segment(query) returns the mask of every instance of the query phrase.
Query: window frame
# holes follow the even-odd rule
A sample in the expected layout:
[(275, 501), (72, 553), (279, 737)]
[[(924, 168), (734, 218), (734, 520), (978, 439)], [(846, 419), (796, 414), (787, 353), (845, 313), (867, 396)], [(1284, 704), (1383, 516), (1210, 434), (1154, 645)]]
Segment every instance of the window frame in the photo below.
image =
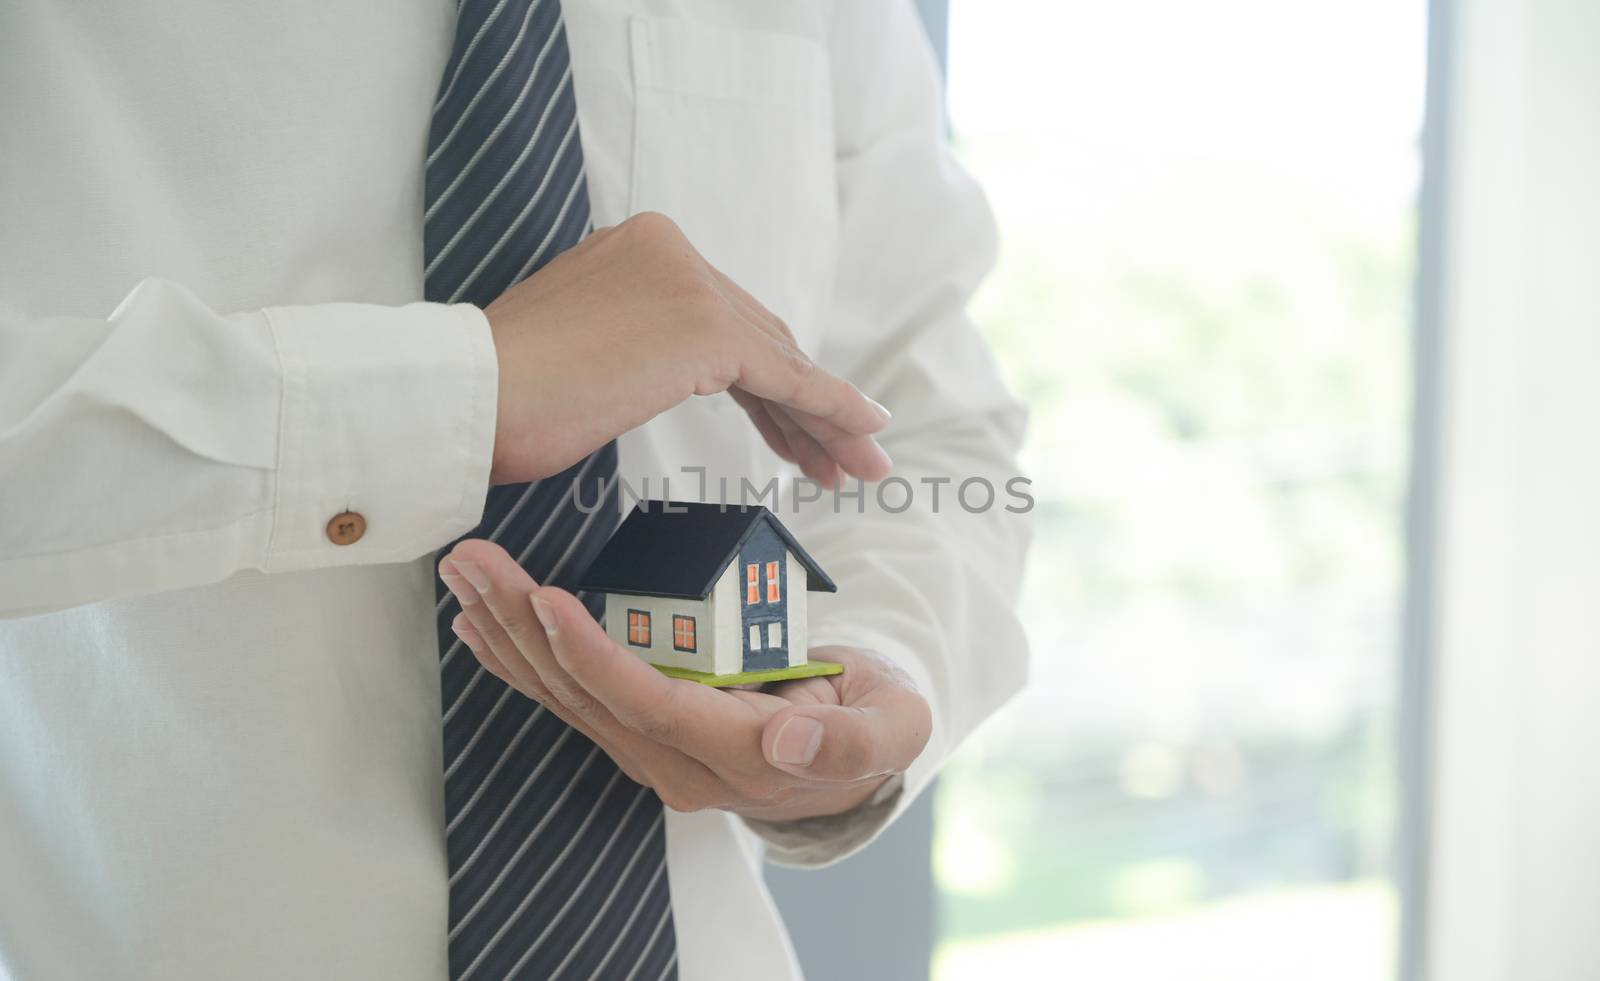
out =
[[(651, 611), (627, 608), (627, 641), (630, 646), (648, 648), (652, 646), (652, 632)], [(636, 639), (642, 635), (642, 640)]]
[(759, 603), (758, 577), (759, 563), (748, 563), (746, 567), (746, 606), (753, 606)]
[(766, 565), (767, 585), (766, 601), (770, 604), (782, 602), (781, 579), (781, 561), (768, 561)]
[[(696, 617), (685, 614), (672, 614), (673, 650), (691, 653), (697, 652), (697, 628)], [(679, 641), (683, 637), (687, 637), (687, 646)]]

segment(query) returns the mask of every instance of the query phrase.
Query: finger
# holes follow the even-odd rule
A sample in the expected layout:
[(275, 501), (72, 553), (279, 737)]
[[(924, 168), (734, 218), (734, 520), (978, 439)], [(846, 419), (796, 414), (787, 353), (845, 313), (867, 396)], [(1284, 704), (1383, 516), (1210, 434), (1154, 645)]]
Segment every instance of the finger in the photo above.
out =
[(588, 721), (559, 702), (539, 675), (527, 664), (504, 625), (495, 617), (486, 600), (498, 592), (484, 569), (496, 565), (501, 555), (506, 563), (516, 565), (500, 547), (488, 542), (462, 542), (440, 565), (438, 572), (462, 605), (462, 610), (451, 626), (485, 669), (516, 690), (540, 703), (592, 739), (601, 740), (601, 735)]
[(791, 463), (798, 463), (797, 458), (783, 431), (774, 420), (764, 401), (735, 387), (729, 387), (728, 393), (744, 410), (770, 448), (782, 459)]
[(671, 679), (620, 646), (606, 634), (577, 599), (560, 588), (542, 587), (533, 594), (533, 605), (559, 664), (581, 685), (603, 704), (618, 722), (649, 739), (678, 750), (703, 763), (724, 763), (732, 755), (753, 753), (758, 749), (762, 717), (748, 706), (709, 687), (690, 682)]
[(764, 689), (765, 693), (793, 704), (822, 704), (835, 705), (840, 704), (838, 690), (831, 684), (829, 677), (812, 677), (767, 684)]
[(739, 335), (739, 369), (738, 386), (757, 396), (789, 406), (830, 422), (851, 433), (869, 434), (881, 431), (891, 421), (888, 411), (867, 397), (848, 382), (817, 366), (797, 345), (762, 331), (748, 330)]
[(509, 687), (519, 688), (518, 682), (506, 667), (489, 649), (487, 642), (471, 623), (465, 612), (459, 612), (451, 623), (452, 631), (478, 660), (483, 668)]
[[(785, 434), (786, 440), (804, 474), (830, 490), (839, 483), (839, 469), (865, 480), (880, 480), (889, 475), (892, 464), (886, 452), (869, 436), (853, 434), (817, 417), (779, 405), (765, 404), (768, 415)], [(791, 330), (782, 319), (762, 305), (741, 286), (714, 267), (708, 267), (725, 298), (749, 320), (759, 325), (781, 342), (798, 348), (798, 343)], [(737, 396), (740, 390), (735, 387), (728, 390)]]
[(586, 729), (633, 754), (641, 748), (630, 744), (634, 737), (612, 718), (609, 712), (562, 669), (551, 653), (544, 630), (535, 617), (528, 598), (538, 583), (499, 546), (483, 541), (460, 542), (447, 560), (455, 571), (465, 577), (477, 600), (464, 608), (473, 626), (484, 639), (488, 649), (513, 679), (513, 684), (568, 719), (580, 719)]
[[(760, 329), (780, 345), (798, 351), (799, 345), (792, 331), (783, 320), (759, 302), (740, 285), (713, 266), (706, 264), (714, 283), (727, 302), (750, 323)], [(824, 432), (834, 440), (852, 434), (815, 417), (818, 440), (826, 445), (830, 441), (820, 438)], [(873, 459), (882, 458), (883, 475), (887, 476), (887, 457), (879, 449), (876, 454), (858, 447), (856, 453)], [(873, 406), (887, 419), (887, 412), (873, 401)], [(868, 446), (876, 446), (870, 439), (865, 441)], [(865, 477), (865, 479), (881, 479), (881, 477)]]
[[(798, 705), (778, 711), (765, 723), (762, 740), (763, 753), (772, 767), (817, 781), (852, 782), (902, 771), (909, 767), (926, 745), (931, 733), (931, 712), (927, 702), (904, 675), (879, 656), (854, 652), (836, 659), (848, 662), (844, 676), (856, 675), (847, 682), (840, 681), (841, 705)], [(812, 651), (812, 659), (832, 659), (827, 648)]]
[[(448, 559), (454, 569), (467, 578), (475, 600), (470, 605), (463, 598), (463, 609), (494, 651), (505, 660), (507, 668), (519, 682), (560, 697), (571, 684), (549, 653), (546, 640), (526, 598), (539, 585), (503, 548), (485, 541), (470, 540), (457, 544)], [(576, 711), (586, 706), (568, 703)]]
[(764, 306), (738, 284), (719, 270), (707, 263), (714, 281), (726, 300), (752, 321), (776, 338), (798, 346), (796, 339), (787, 324), (779, 317)]
[[(463, 602), (463, 612), (452, 626), (484, 668), (510, 686), (544, 705), (548, 710), (598, 744), (635, 782), (646, 783), (653, 779), (652, 770), (671, 761), (660, 758), (666, 751), (645, 745), (620, 725), (556, 666), (527, 602), (525, 588), (535, 582), (501, 547), (488, 542), (473, 540), (460, 543), (440, 565), (440, 575)], [(528, 652), (541, 652), (554, 670), (540, 672)], [(521, 604), (508, 600), (509, 595), (525, 597)], [(524, 613), (519, 617), (512, 612), (519, 605)]]
[(872, 437), (848, 432), (827, 421), (787, 407), (778, 406), (773, 409), (774, 414), (785, 414), (793, 424), (804, 431), (814, 439), (849, 472), (869, 480), (878, 480), (888, 475), (892, 466), (890, 458), (878, 441)]
[(498, 597), (503, 587), (496, 587), (496, 578), (507, 578), (503, 565), (513, 566), (518, 571), (510, 576), (520, 593), (537, 585), (499, 545), (479, 539), (459, 542), (439, 567), (440, 578), (456, 597), (466, 618), (482, 642), (484, 649), (498, 657), (513, 686), (542, 702), (549, 701), (550, 693), (538, 675), (525, 665), (517, 664), (524, 659), (515, 650), (517, 641), (491, 607), (490, 602), (501, 603)]
[[(493, 652), (521, 684), (546, 693), (540, 700), (563, 718), (582, 729), (614, 757), (633, 759), (648, 776), (648, 783), (678, 811), (726, 805), (740, 799), (740, 792), (729, 785), (714, 766), (618, 719), (606, 703), (556, 657), (553, 637), (535, 614), (536, 583), (503, 549), (483, 541), (468, 541), (453, 549), (449, 561), (475, 587), (480, 601), (471, 605), (469, 616)], [(602, 655), (611, 654), (644, 671), (658, 682), (670, 683), (665, 677), (619, 647), (604, 633), (578, 600), (559, 590), (577, 609), (567, 617), (573, 625), (588, 627), (598, 638)], [(751, 721), (744, 760), (760, 764), (759, 721)], [(703, 740), (728, 755), (734, 752), (718, 740)]]
[(834, 459), (816, 440), (795, 423), (782, 406), (769, 403), (769, 414), (795, 452), (796, 461), (803, 474), (827, 488), (836, 487), (839, 477), (839, 468)]
[[(610, 724), (596, 723), (574, 711), (558, 696), (547, 692), (540, 700), (544, 707), (599, 746), (632, 781), (656, 790), (659, 797), (675, 810), (690, 811), (723, 806), (736, 797), (723, 781), (707, 768), (675, 750), (649, 742), (624, 729), (605, 713), (600, 713)], [(462, 639), (485, 666), (513, 688), (527, 685), (526, 679), (513, 679), (503, 664), (506, 660), (518, 660), (514, 655), (500, 655), (474, 645), (487, 645), (468, 622)]]
[[(880, 480), (887, 476), (891, 467), (889, 457), (871, 436), (850, 433), (822, 419), (758, 399), (734, 385), (727, 390), (750, 416), (765, 439), (781, 457), (800, 466), (803, 473), (826, 488), (833, 488), (839, 481), (840, 469), (866, 480)], [(712, 268), (729, 301), (751, 323), (763, 329), (783, 344), (795, 345), (793, 335), (782, 321), (764, 308), (728, 278)], [(773, 438), (769, 423), (783, 435), (781, 444)]]
[(618, 764), (631, 779), (643, 783), (648, 777), (632, 755), (597, 732), (584, 720), (574, 715), (542, 691), (536, 694), (530, 690), (525, 680), (517, 678), (509, 668), (504, 657), (493, 650), (488, 642), (472, 624), (465, 613), (459, 613), (452, 623), (452, 629), (485, 670), (510, 688), (536, 701), (567, 724), (594, 742)]
[[(690, 811), (744, 803), (749, 795), (730, 781), (746, 773), (765, 769), (759, 749), (760, 716), (729, 704), (706, 686), (670, 679), (616, 644), (571, 594), (549, 586), (529, 597), (557, 660), (570, 677), (601, 705), (614, 726), (620, 726), (627, 736), (613, 735), (641, 758), (662, 801), (675, 810)], [(662, 690), (686, 695), (683, 706), (660, 694)]]
[(771, 411), (775, 420), (788, 434), (790, 427), (803, 433), (846, 472), (865, 480), (876, 481), (888, 476), (892, 468), (892, 461), (876, 439), (868, 436), (849, 433), (825, 421), (782, 406), (772, 406)]
[[(784, 413), (781, 406), (745, 392), (735, 385), (728, 388), (728, 392), (749, 414), (766, 440), (777, 449), (781, 457), (799, 466), (803, 474), (829, 489), (836, 485), (840, 469), (830, 453)], [(708, 270), (728, 303), (752, 326), (764, 332), (783, 345), (797, 347), (794, 337), (786, 325), (724, 274), (708, 265)], [(780, 443), (772, 438), (764, 425), (779, 434)]]
[(720, 687), (724, 694), (737, 699), (752, 707), (763, 720), (777, 711), (787, 707), (791, 702), (768, 692), (760, 690), (762, 686), (758, 685)]
[(743, 701), (755, 708), (765, 717), (792, 705), (840, 705), (839, 689), (832, 683), (839, 675), (827, 677), (814, 677), (747, 686), (723, 687), (722, 691)]

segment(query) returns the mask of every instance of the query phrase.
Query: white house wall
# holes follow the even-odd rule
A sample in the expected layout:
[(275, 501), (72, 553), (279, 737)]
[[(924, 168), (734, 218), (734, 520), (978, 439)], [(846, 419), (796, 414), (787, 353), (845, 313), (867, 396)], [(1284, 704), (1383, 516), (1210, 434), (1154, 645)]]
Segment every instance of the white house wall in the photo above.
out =
[(741, 615), (743, 599), (738, 563), (730, 563), (718, 580), (711, 593), (709, 617), (714, 625), (716, 674), (730, 674), (742, 671), (742, 656)]
[(787, 654), (789, 666), (797, 666), (807, 661), (807, 573), (804, 564), (799, 562), (793, 552), (789, 550), (786, 554), (787, 608), (788, 622), (786, 626), (788, 646)]
[[(609, 636), (626, 649), (653, 663), (706, 672), (714, 672), (712, 651), (709, 647), (713, 620), (707, 601), (638, 596), (607, 593), (606, 629)], [(697, 651), (693, 653), (678, 651), (673, 648), (672, 615), (688, 615), (696, 618)], [(651, 613), (651, 645), (647, 648), (630, 644), (628, 640), (628, 613), (630, 609)], [(723, 646), (718, 640), (717, 650)]]

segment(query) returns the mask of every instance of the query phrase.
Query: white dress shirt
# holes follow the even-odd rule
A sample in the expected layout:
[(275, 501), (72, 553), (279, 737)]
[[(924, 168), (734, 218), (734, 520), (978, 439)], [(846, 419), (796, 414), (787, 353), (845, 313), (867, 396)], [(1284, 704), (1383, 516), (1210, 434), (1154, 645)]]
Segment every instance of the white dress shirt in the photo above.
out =
[[(422, 303), (422, 174), (430, 113), (454, 30), (451, 0), (395, 0), (380, 11), (354, 0), (12, 0), (0, 7), (0, 961), (0, 978), (445, 978), (447, 901), (432, 553), (479, 520), (495, 427), (496, 363), (487, 324), (477, 308)], [(887, 1), (569, 0), (564, 4), (593, 213), (603, 226), (645, 209), (672, 215), (707, 257), (785, 318), (819, 361), (853, 380), (896, 414), (883, 443), (916, 493), (819, 503), (779, 513), (841, 587), (812, 607), (812, 640), (875, 647), (905, 666), (933, 703), (937, 731), (894, 804), (823, 821), (756, 829), (725, 812), (667, 813), (668, 867), (684, 979), (794, 977), (790, 946), (760, 878), (761, 859), (819, 865), (861, 846), (923, 786), (950, 747), (1022, 683), (1023, 643), (1011, 610), (1028, 523), (1000, 506), (971, 515), (919, 477), (1009, 479), (1023, 420), (961, 308), (993, 256), (992, 229), (982, 196), (944, 149), (934, 64), (908, 3)], [(787, 474), (729, 398), (694, 399), (621, 439), (623, 477), (684, 499), (702, 492), (679, 468), (704, 466), (711, 500), (722, 480)], [(366, 517), (365, 536), (344, 547), (329, 541), (328, 519), (348, 509)]]

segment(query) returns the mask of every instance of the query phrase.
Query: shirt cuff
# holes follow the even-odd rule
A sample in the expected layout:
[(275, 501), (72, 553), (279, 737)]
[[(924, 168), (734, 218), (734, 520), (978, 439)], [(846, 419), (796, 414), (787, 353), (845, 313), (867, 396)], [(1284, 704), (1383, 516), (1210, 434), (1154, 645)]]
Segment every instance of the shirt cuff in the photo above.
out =
[(919, 692), (928, 700), (933, 718), (932, 735), (921, 753), (904, 773), (891, 777), (867, 801), (841, 814), (786, 821), (767, 821), (743, 817), (744, 822), (766, 845), (766, 860), (778, 865), (795, 868), (819, 868), (839, 862), (870, 844), (911, 805), (935, 777), (949, 750), (943, 737), (942, 708), (931, 683), (931, 676), (922, 661), (902, 644), (876, 632), (840, 629), (837, 633), (829, 627), (812, 636), (807, 645), (814, 647), (840, 645), (866, 648), (885, 655), (910, 675)]
[[(410, 561), (473, 529), (481, 519), (492, 459), (497, 406), (497, 359), (486, 317), (475, 306), (417, 303), (398, 308), (352, 304), (270, 308), (265, 311), (279, 358), (283, 384), (273, 525), (264, 571), (277, 572), (337, 565)], [(329, 535), (329, 520), (347, 511), (361, 515), (366, 529), (347, 544), (336, 544)]]

